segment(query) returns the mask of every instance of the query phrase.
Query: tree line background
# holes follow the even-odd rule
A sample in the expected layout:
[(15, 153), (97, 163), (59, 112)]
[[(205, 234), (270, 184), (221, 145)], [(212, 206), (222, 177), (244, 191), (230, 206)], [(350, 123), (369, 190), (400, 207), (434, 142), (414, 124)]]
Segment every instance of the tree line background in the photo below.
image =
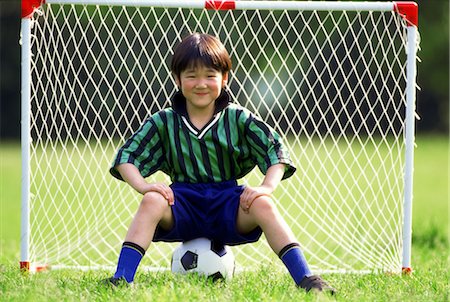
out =
[[(417, 133), (428, 133), (433, 132), (448, 133), (449, 101), (449, 4), (447, 0), (428, 0), (426, 1), (418, 1), (419, 7), (419, 29), (421, 40), (421, 48), (418, 53), (421, 60), (418, 64), (418, 73), (417, 82), (420, 88), (417, 95), (417, 111), (420, 117), (416, 125)], [(0, 65), (0, 139), (20, 139), (20, 54), (21, 50), (19, 45), (20, 31), (20, 13), (21, 5), (20, 1), (0, 1)]]

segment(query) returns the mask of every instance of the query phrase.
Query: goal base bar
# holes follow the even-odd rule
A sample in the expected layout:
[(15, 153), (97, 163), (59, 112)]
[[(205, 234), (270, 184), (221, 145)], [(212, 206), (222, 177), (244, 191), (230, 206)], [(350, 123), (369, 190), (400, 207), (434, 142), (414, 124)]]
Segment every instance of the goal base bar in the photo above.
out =
[[(21, 270), (25, 272), (34, 273), (43, 272), (51, 270), (62, 270), (66, 269), (71, 270), (88, 271), (99, 270), (112, 271), (116, 269), (116, 266), (107, 265), (97, 266), (57, 265), (51, 266), (48, 264), (41, 265), (32, 264), (29, 262), (20, 262), (20, 266)], [(399, 275), (400, 274), (404, 275), (408, 275), (412, 274), (412, 268), (402, 268), (401, 272), (397, 271), (393, 272), (378, 270), (350, 270), (342, 269), (330, 270), (326, 270), (316, 269), (315, 271), (319, 274), (356, 274), (360, 275), (373, 274)], [(169, 266), (165, 267), (157, 266), (143, 266), (138, 269), (144, 272), (154, 272), (152, 273), (169, 272), (171, 270)], [(236, 267), (235, 273), (239, 273), (252, 272), (258, 269), (257, 267), (248, 268), (240, 267)], [(284, 269), (280, 267), (280, 272), (284, 270)]]

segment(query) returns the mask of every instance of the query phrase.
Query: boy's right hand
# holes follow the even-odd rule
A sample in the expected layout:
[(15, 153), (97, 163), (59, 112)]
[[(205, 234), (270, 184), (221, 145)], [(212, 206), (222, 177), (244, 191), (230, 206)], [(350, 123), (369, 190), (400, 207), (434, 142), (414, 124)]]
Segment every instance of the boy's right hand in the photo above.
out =
[(172, 189), (167, 185), (163, 183), (147, 183), (140, 173), (137, 167), (132, 164), (128, 163), (124, 163), (116, 166), (116, 168), (126, 182), (137, 191), (143, 195), (148, 192), (158, 192), (168, 201), (169, 205), (174, 205), (174, 195)]
[(148, 192), (157, 192), (161, 194), (168, 202), (170, 206), (174, 205), (174, 195), (172, 189), (167, 184), (163, 183), (147, 183), (145, 187), (143, 188), (142, 193), (144, 194)]

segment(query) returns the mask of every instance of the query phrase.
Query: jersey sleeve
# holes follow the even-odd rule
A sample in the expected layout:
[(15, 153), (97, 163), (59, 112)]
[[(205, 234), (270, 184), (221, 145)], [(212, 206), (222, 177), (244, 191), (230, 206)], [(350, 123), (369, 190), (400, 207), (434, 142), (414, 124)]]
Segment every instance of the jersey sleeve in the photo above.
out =
[(247, 118), (245, 128), (246, 138), (248, 142), (252, 158), (256, 163), (263, 174), (265, 175), (270, 166), (280, 163), (285, 164), (285, 171), (283, 177), (285, 179), (293, 175), (296, 170), (293, 164), (288, 151), (279, 134), (272, 128), (263, 121), (255, 116), (254, 114), (250, 113)]
[(116, 179), (123, 180), (116, 167), (121, 164), (126, 163), (130, 163), (136, 166), (144, 178), (163, 168), (165, 162), (165, 158), (160, 137), (159, 136), (158, 128), (152, 117), (151, 117), (144, 122), (144, 123), (125, 143), (124, 145), (120, 147), (116, 155), (111, 168), (110, 167), (110, 172)]

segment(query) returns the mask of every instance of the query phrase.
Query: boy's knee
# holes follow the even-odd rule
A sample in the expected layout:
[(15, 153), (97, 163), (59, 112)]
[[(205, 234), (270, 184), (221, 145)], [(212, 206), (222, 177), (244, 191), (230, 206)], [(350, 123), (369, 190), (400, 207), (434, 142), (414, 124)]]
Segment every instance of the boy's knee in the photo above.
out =
[(167, 208), (169, 206), (167, 201), (160, 193), (151, 191), (153, 192), (149, 192), (145, 193), (142, 199), (140, 206), (141, 208), (151, 210), (153, 211), (158, 210), (163, 210)]
[(272, 199), (266, 196), (262, 196), (257, 198), (253, 201), (251, 208), (252, 207), (256, 207), (258, 210), (258, 212), (270, 213), (274, 212), (273, 213), (277, 211), (275, 204), (274, 204)]

